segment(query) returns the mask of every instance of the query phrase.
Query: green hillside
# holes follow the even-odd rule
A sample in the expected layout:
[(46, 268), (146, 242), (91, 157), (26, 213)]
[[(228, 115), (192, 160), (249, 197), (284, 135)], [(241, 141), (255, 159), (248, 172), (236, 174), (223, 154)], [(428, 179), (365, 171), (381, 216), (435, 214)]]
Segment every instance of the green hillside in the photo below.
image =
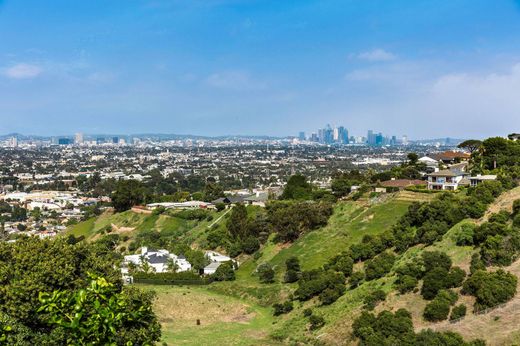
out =
[[(295, 256), (300, 260), (302, 271), (319, 268), (353, 244), (360, 244), (364, 235), (380, 235), (392, 228), (407, 211), (413, 200), (425, 200), (422, 194), (407, 192), (404, 198), (399, 194), (376, 200), (344, 201), (335, 204), (333, 213), (326, 226), (302, 235), (292, 243), (276, 243), (273, 234), (256, 254), (238, 256), (240, 264), (235, 281), (215, 282), (208, 286), (192, 287), (144, 286), (158, 291), (157, 309), (164, 331), (164, 341), (169, 344), (198, 345), (209, 339), (213, 340), (218, 344), (243, 345), (269, 345), (293, 343), (356, 344), (357, 340), (352, 335), (352, 321), (363, 311), (364, 299), (375, 290), (383, 290), (387, 295), (386, 300), (377, 305), (375, 312), (405, 308), (411, 312), (416, 332), (428, 328), (457, 331), (467, 338), (479, 337), (490, 340), (490, 336), (479, 332), (465, 321), (458, 324), (426, 322), (422, 315), (427, 303), (418, 290), (403, 294), (396, 291), (394, 284), (398, 278), (394, 270), (405, 263), (415, 262), (424, 252), (437, 250), (446, 253), (455, 265), (469, 272), (471, 256), (477, 252), (473, 246), (456, 246), (456, 238), (466, 224), (481, 224), (483, 220), (464, 219), (453, 226), (439, 240), (428, 246), (421, 244), (413, 246), (398, 256), (392, 270), (381, 278), (362, 282), (357, 288), (349, 288), (331, 305), (323, 305), (316, 297), (306, 301), (295, 300), (292, 311), (277, 317), (272, 316), (272, 305), (285, 301), (293, 295), (297, 285), (283, 283), (286, 259)], [(158, 215), (145, 215), (128, 211), (120, 214), (105, 213), (96, 219), (91, 219), (74, 226), (68, 231), (72, 234), (94, 240), (101, 237), (100, 232), (110, 224), (114, 232), (130, 236), (127, 245), (140, 231), (152, 229), (177, 235), (195, 246), (204, 244), (209, 226), (215, 223), (214, 228), (225, 228), (226, 212), (213, 212), (212, 217), (201, 221), (184, 219), (173, 213)], [(506, 192), (487, 208), (495, 212), (504, 209), (510, 211), (513, 201), (520, 197), (520, 188)], [(268, 263), (275, 269), (275, 282), (270, 284), (260, 283), (256, 269), (263, 263)], [(324, 317), (325, 325), (317, 330), (309, 330), (309, 318), (304, 315), (304, 311), (310, 308), (315, 315)], [(512, 327), (502, 336), (501, 341), (515, 340), (515, 331)], [(471, 307), (474, 302), (474, 297), (460, 295), (459, 302)], [(203, 321), (212, 313), (211, 322), (196, 326), (193, 322), (201, 316)], [(250, 208), (247, 214), (252, 215), (262, 212), (256, 208)], [(353, 270), (362, 270), (364, 263), (356, 263)], [(230, 316), (224, 316), (212, 311), (229, 311)], [(500, 318), (513, 312), (506, 307)], [(479, 318), (469, 310), (467, 319)], [(509, 268), (513, 272), (518, 271), (516, 262)], [(510, 304), (516, 304), (516, 297)]]

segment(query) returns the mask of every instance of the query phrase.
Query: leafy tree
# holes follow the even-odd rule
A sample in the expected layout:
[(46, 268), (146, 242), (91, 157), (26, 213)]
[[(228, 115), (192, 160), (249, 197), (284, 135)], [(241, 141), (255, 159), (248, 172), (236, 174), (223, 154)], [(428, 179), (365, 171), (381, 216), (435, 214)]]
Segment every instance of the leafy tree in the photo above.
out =
[(474, 153), (476, 151), (481, 147), (482, 143), (482, 141), (478, 140), (466, 140), (459, 144), (458, 147), (459, 148), (468, 150), (470, 153)]
[(407, 156), (408, 161), (409, 165), (414, 165), (418, 163), (418, 159), (419, 159), (418, 155), (415, 153), (408, 153)]
[(274, 281), (275, 273), (273, 268), (272, 267), (269, 263), (262, 263), (257, 269), (258, 276), (261, 283), (273, 283)]
[(447, 319), (450, 311), (450, 302), (442, 299), (434, 299), (426, 305), (423, 315), (424, 319), (428, 321), (435, 322), (445, 320)]
[(297, 257), (293, 256), (287, 259), (285, 263), (286, 265), (286, 272), (284, 278), (285, 283), (290, 283), (298, 281), (301, 272), (299, 260)]
[(475, 228), (475, 224), (462, 224), (460, 228), (459, 232), (457, 233), (455, 241), (458, 246), (464, 246), (473, 245), (473, 240)]
[(228, 231), (234, 239), (239, 239), (245, 237), (247, 233), (248, 216), (246, 207), (243, 204), (239, 203), (231, 209), (230, 217), (226, 224)]
[(139, 181), (135, 180), (122, 180), (117, 183), (115, 192), (112, 195), (112, 204), (114, 208), (117, 212), (125, 211), (136, 205), (141, 204), (144, 200), (145, 193), (145, 189)]
[(221, 264), (217, 269), (213, 275), (213, 278), (217, 281), (233, 281), (235, 280), (235, 276), (234, 267), (231, 261), (229, 261)]
[(442, 267), (436, 267), (425, 274), (423, 281), (423, 285), (421, 289), (421, 294), (424, 299), (430, 300), (434, 298), (440, 290), (449, 287), (450, 283), (448, 276), (449, 271)]
[(360, 271), (355, 271), (357, 272), (353, 272), (349, 279), (349, 283), (352, 289), (358, 287), (361, 282), (365, 279), (365, 275), (364, 272)]
[(438, 251), (427, 251), (423, 253), (422, 257), (426, 273), (436, 268), (443, 268), (447, 271), (451, 268), (452, 262), (450, 258), (446, 253)]
[(315, 330), (319, 329), (325, 325), (325, 321), (323, 317), (321, 316), (316, 315), (312, 314), (309, 318), (310, 324), (310, 330)]
[(379, 289), (369, 293), (363, 300), (365, 309), (369, 310), (373, 310), (378, 303), (385, 300), (386, 298), (386, 294), (383, 290)]
[(517, 283), (518, 280), (516, 276), (500, 269), (499, 271), (489, 273), (484, 271), (478, 270), (464, 282), (462, 293), (472, 295), (476, 297), (475, 309), (478, 310), (495, 306), (508, 301), (513, 298), (516, 293)]
[(418, 281), (415, 277), (407, 275), (399, 275), (397, 280), (396, 281), (395, 286), (398, 291), (403, 294), (409, 292), (413, 291), (416, 287), (418, 283)]
[(276, 316), (287, 313), (293, 310), (293, 302), (291, 301), (287, 301), (283, 303), (277, 303), (273, 305), (274, 310), (273, 315)]
[(308, 183), (306, 177), (299, 174), (297, 174), (290, 177), (287, 183), (281, 196), (281, 199), (296, 199), (307, 200), (312, 199), (312, 185)]
[(159, 322), (152, 310), (153, 294), (128, 290), (121, 291), (118, 287), (103, 278), (93, 276), (89, 286), (76, 291), (57, 290), (52, 293), (40, 293), (39, 299), (41, 303), (38, 313), (45, 313), (44, 321), (53, 328), (61, 328), (66, 336), (65, 343), (70, 344), (90, 344), (94, 345), (111, 344), (152, 344), (159, 341), (161, 335)]
[(453, 308), (450, 315), (450, 321), (456, 320), (461, 318), (465, 316), (467, 311), (467, 309), (465, 305), (464, 304), (460, 304), (458, 305), (453, 307)]
[(373, 280), (382, 277), (388, 273), (389, 273), (395, 261), (396, 257), (392, 253), (384, 252), (370, 260), (365, 263), (365, 275), (367, 280)]

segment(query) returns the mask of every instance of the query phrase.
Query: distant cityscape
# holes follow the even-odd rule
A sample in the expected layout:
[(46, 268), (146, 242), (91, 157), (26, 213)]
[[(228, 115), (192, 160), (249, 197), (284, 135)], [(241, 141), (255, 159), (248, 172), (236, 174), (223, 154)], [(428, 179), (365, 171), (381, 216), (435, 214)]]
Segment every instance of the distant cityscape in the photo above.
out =
[(443, 138), (414, 140), (409, 139), (407, 135), (398, 136), (394, 135), (388, 135), (368, 129), (366, 136), (359, 136), (351, 135), (345, 126), (332, 126), (328, 125), (308, 135), (303, 131), (299, 132), (297, 136), (275, 137), (267, 136), (249, 136), (245, 135), (231, 136), (217, 136), (213, 137), (192, 135), (160, 134), (86, 134), (78, 132), (73, 135), (53, 136), (25, 135), (14, 133), (0, 136), (0, 147), (18, 147), (51, 146), (55, 145), (62, 146), (116, 146), (165, 144), (169, 145), (190, 146), (226, 146), (259, 144), (276, 145), (315, 145), (338, 146), (348, 145), (376, 147), (416, 145), (453, 146), (464, 140), (447, 137)]
[(299, 132), (298, 136), (298, 140), (332, 145), (337, 144), (343, 145), (348, 144), (365, 144), (371, 146), (402, 145), (409, 145), (408, 135), (404, 135), (399, 138), (396, 135), (388, 136), (380, 132), (376, 132), (372, 130), (368, 130), (366, 136), (357, 136), (349, 135), (348, 129), (343, 126), (332, 127), (329, 123), (326, 127), (317, 130), (317, 132), (312, 132), (308, 137), (304, 131)]

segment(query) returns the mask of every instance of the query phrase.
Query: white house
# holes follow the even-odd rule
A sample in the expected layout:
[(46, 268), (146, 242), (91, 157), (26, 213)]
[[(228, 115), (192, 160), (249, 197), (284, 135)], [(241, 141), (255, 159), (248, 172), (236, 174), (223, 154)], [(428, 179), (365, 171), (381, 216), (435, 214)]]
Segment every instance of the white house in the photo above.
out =
[(432, 158), (427, 156), (424, 156), (420, 158), (417, 160), (421, 163), (424, 163), (426, 166), (434, 171), (438, 171), (439, 162), (436, 160)]
[(497, 175), (479, 175), (475, 176), (469, 177), (470, 185), (472, 187), (474, 187), (484, 181), (490, 181), (495, 180), (497, 179)]
[(205, 267), (204, 269), (204, 273), (205, 275), (209, 275), (214, 274), (219, 266), (223, 263), (231, 261), (236, 265), (238, 266), (238, 262), (233, 260), (229, 257), (214, 251), (206, 251), (205, 254), (206, 258), (210, 259), (210, 264)]
[(457, 190), (462, 181), (464, 177), (463, 173), (458, 171), (446, 170), (443, 170), (429, 174), (428, 175), (428, 190)]
[(131, 263), (137, 266), (143, 265), (143, 261), (147, 262), (152, 269), (157, 273), (162, 273), (168, 271), (168, 263), (170, 259), (177, 265), (177, 271), (180, 272), (187, 271), (191, 270), (192, 266), (186, 259), (184, 256), (179, 256), (170, 253), (166, 250), (150, 250), (146, 247), (142, 247), (140, 255), (129, 255), (124, 257), (124, 262), (122, 270), (122, 274), (128, 274), (128, 265)]

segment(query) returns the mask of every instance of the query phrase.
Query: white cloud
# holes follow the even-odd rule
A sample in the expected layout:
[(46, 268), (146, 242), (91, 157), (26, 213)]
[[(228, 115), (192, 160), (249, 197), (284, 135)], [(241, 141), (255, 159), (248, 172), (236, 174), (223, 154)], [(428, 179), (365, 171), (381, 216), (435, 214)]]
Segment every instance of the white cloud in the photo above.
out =
[(42, 68), (36, 65), (23, 63), (19, 63), (5, 69), (3, 73), (6, 77), (14, 79), (29, 79), (34, 78), (38, 76), (43, 72)]
[(396, 55), (383, 49), (377, 48), (379, 49), (374, 49), (370, 51), (360, 53), (357, 57), (362, 60), (364, 60), (372, 62), (378, 62), (391, 61), (397, 59)]
[(225, 71), (221, 72), (214, 73), (207, 77), (206, 84), (212, 87), (217, 88), (224, 89), (243, 90), (260, 89), (264, 89), (266, 84), (253, 80), (250, 75), (246, 72), (240, 71)]

